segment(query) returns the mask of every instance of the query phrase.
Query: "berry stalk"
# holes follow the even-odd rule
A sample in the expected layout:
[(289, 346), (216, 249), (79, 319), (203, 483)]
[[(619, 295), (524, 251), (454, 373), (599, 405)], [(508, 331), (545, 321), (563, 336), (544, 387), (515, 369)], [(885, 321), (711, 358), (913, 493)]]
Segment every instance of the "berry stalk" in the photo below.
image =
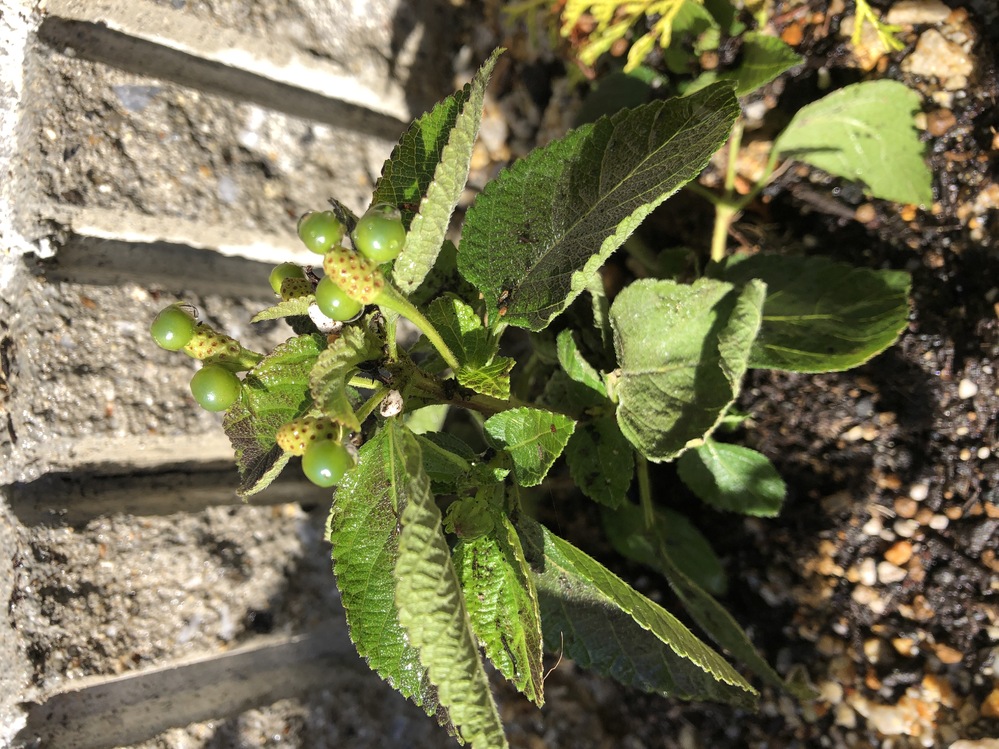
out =
[(421, 331), (440, 354), (451, 369), (457, 370), (461, 367), (457, 358), (444, 341), (436, 329), (424, 315), (390, 283), (386, 283), (384, 287), (375, 299), (373, 303), (397, 312), (408, 319)]

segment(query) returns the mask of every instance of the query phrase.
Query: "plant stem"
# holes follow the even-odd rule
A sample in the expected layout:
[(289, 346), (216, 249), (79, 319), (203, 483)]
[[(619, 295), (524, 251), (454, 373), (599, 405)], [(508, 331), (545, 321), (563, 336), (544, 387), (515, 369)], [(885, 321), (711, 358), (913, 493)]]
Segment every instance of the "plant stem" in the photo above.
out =
[(350, 379), (348, 383), (350, 386), (370, 390), (377, 390), (382, 384), (372, 379), (358, 375), (354, 375)]
[(260, 362), (264, 357), (263, 355), (254, 351), (241, 347), (237, 362), (240, 369), (250, 370)]
[(718, 200), (715, 204), (715, 220), (711, 242), (710, 257), (713, 262), (718, 263), (725, 261), (728, 235), (731, 225), (739, 213), (739, 210), (725, 200)]
[(435, 347), (449, 367), (455, 370), (461, 368), (457, 358), (444, 341), (436, 329), (416, 307), (390, 284), (387, 282), (383, 290), (375, 301), (375, 303), (398, 313), (410, 320), (426, 337), (431, 344)]
[(655, 523), (655, 515), (652, 501), (651, 486), (648, 467), (648, 462), (645, 457), (636, 451), (635, 454), (638, 479), (640, 505), (642, 509), (643, 513), (644, 522), (647, 529), (651, 529)]
[(380, 404), (391, 390), (387, 386), (379, 385), (373, 394), (369, 398), (356, 412), (358, 422), (363, 422)]
[(636, 234), (632, 234), (625, 242), (623, 246), (628, 255), (641, 265), (652, 276), (657, 276), (659, 264), (657, 256), (644, 240), (640, 239)]

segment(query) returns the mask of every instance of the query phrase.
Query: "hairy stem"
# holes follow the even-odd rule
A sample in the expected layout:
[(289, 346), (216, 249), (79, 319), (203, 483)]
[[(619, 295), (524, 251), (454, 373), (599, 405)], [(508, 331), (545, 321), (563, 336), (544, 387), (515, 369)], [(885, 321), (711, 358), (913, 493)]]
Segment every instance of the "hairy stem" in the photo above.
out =
[(644, 522), (647, 529), (651, 529), (655, 523), (655, 517), (652, 499), (651, 486), (647, 459), (642, 455), (636, 451), (635, 453), (638, 481), (640, 505), (642, 509)]
[(444, 341), (436, 329), (418, 309), (396, 289), (388, 283), (375, 301), (378, 305), (394, 311), (410, 320), (424, 335), (440, 354), (449, 367), (455, 370), (461, 368), (457, 358)]

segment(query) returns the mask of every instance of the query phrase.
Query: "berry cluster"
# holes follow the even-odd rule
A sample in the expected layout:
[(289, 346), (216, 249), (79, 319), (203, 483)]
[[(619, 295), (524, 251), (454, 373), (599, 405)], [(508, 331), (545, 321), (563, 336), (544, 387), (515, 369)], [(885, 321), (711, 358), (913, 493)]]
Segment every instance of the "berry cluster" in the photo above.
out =
[[(298, 235), (310, 251), (324, 256), (322, 264), (325, 275), (315, 288), (301, 266), (283, 262), (271, 271), (269, 280), (272, 290), (286, 301), (314, 294), (318, 311), (334, 321), (346, 322), (358, 317), (365, 306), (377, 302), (387, 285), (379, 265), (395, 260), (404, 247), (406, 231), (397, 208), (387, 204), (375, 204), (359, 220), (350, 235), (354, 250), (343, 245), (347, 230), (333, 211), (309, 212), (298, 223)], [(260, 354), (244, 349), (239, 342), (197, 321), (192, 307), (179, 303), (163, 309), (152, 322), (150, 333), (157, 344), (170, 351), (183, 351), (205, 363), (191, 380), (191, 391), (198, 404), (210, 411), (225, 411), (241, 398), (243, 383), (236, 373), (250, 369), (262, 358)], [(343, 444), (344, 433), (342, 426), (329, 418), (309, 416), (296, 419), (282, 426), (276, 434), (276, 442), (285, 452), (302, 457), (303, 470), (308, 478), (319, 486), (335, 486), (354, 463), (354, 452)]]

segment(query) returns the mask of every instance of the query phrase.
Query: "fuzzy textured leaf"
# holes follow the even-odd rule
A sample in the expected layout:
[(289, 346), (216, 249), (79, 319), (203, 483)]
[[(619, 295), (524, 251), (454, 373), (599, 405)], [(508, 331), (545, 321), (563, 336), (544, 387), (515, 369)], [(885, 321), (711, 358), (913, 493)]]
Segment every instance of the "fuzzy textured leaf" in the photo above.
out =
[(497, 356), (499, 339), (483, 326), (482, 320), (472, 307), (453, 294), (446, 294), (430, 303), (426, 315), (461, 364), (455, 375), (460, 384), (482, 393), (501, 399), (509, 399), (510, 391), (509, 374), (516, 361), (510, 358)]
[(565, 372), (573, 380), (589, 387), (602, 395), (606, 395), (606, 389), (599, 373), (582, 355), (571, 330), (562, 330), (557, 337), (557, 353), (559, 362)]
[(745, 632), (728, 612), (711, 595), (698, 585), (676, 560), (682, 560), (685, 551), (671, 544), (668, 539), (672, 519), (657, 512), (655, 527), (646, 529), (642, 511), (637, 505), (628, 505), (613, 513), (608, 513), (607, 526), (616, 548), (621, 549), (627, 556), (652, 567), (664, 575), (690, 615), (698, 625), (713, 641), (747, 666), (758, 676), (773, 685), (787, 690), (801, 699), (811, 699), (815, 696), (803, 685), (783, 680), (758, 652)]
[(709, 87), (690, 97), (653, 102), (582, 127), (515, 163), (487, 186), (467, 214), (458, 259), (459, 270), (498, 311), (505, 311), (503, 322), (540, 331), (583, 290), (594, 273), (654, 208), (698, 174), (728, 135), (740, 108), (729, 85)]
[(484, 429), (496, 448), (506, 450), (512, 458), (516, 481), (523, 487), (535, 486), (541, 483), (551, 466), (562, 452), (575, 428), (575, 422), (566, 415), (525, 407), (505, 411), (490, 417), (484, 424)]
[(251, 319), (251, 323), (296, 316), (308, 316), (310, 305), (315, 302), (315, 297), (311, 294), (294, 298), (280, 302), (265, 309), (258, 313)]
[(540, 707), (544, 702), (541, 622), (536, 593), (518, 536), (507, 514), (501, 511), (494, 511), (492, 531), (477, 538), (460, 540), (453, 551), (454, 566), (457, 570), (474, 631), (491, 663), (529, 699)]
[(312, 404), (307, 385), (309, 373), (325, 346), (325, 338), (317, 335), (304, 335), (292, 338), (277, 347), (251, 370), (244, 379), (242, 398), (227, 411), (223, 421), (223, 427), (236, 453), (236, 461), (241, 480), (238, 492), (242, 496), (249, 496), (266, 488), (280, 472), (289, 458), (275, 443), (275, 433), (284, 423), (307, 412)]
[(433, 716), (452, 733), (456, 732), (420, 659), (418, 649), (411, 643), (401, 625), (395, 597), (396, 583), (394, 569), (399, 556), (399, 524), (402, 513), (411, 501), (414, 489), (409, 469), (415, 458), (419, 462), (419, 448), (400, 440), (399, 431), (389, 427), (378, 431), (360, 450), (360, 461), (340, 482), (327, 524), (327, 536), (332, 545), (333, 566), (351, 637), (360, 655), (366, 659), (370, 667), (397, 690)]
[(441, 515), (430, 489), (430, 482), (423, 470), (419, 444), (414, 435), (394, 420), (389, 420), (383, 429), (394, 448), (394, 457), (400, 476), (399, 486), (407, 498), (401, 510), (401, 531), (398, 556), (394, 568), (396, 583), (395, 597), (400, 622), (437, 688), (439, 701), (446, 706), (461, 738), (476, 747), (490, 748), (508, 746), (480, 656), (449, 549), (443, 533)]
[(740, 285), (756, 278), (768, 284), (761, 328), (750, 355), (749, 366), (800, 372), (821, 372), (845, 370), (860, 365), (892, 345), (907, 324), (911, 278), (907, 272), (858, 268), (819, 257), (785, 257), (763, 254), (745, 258), (730, 258), (724, 270), (724, 279)]
[(752, 281), (739, 293), (731, 284), (704, 278), (689, 286), (670, 281), (642, 280), (632, 284), (620, 293), (610, 308), (619, 367), (614, 389), (618, 403), (617, 419), (624, 436), (652, 461), (672, 460), (712, 431), (737, 396), (752, 344), (759, 328), (765, 290), (762, 282)]
[(786, 486), (775, 468), (765, 456), (750, 448), (739, 445), (717, 442), (709, 438), (702, 444), (680, 456), (677, 467), (680, 478), (702, 501), (720, 509), (754, 516), (771, 517), (779, 514), (786, 492)]
[(775, 142), (773, 148), (781, 154), (806, 162), (831, 174), (862, 183), (873, 196), (902, 203), (929, 205), (933, 199), (930, 172), (925, 162), (913, 115), (920, 110), (921, 96), (901, 83), (889, 80), (863, 82), (844, 87), (800, 109)]
[(344, 326), (339, 337), (318, 358), (309, 376), (310, 391), (317, 407), (325, 414), (352, 430), (359, 431), (360, 425), (349, 400), (346, 385), (359, 363), (382, 357), (382, 344), (369, 327), (367, 319), (358, 324)]
[(517, 524), (527, 560), (533, 572), (539, 599), (546, 648), (557, 652), (562, 650), (582, 667), (591, 669), (643, 690), (686, 699), (698, 699), (725, 702), (747, 707), (754, 706), (757, 693), (723, 658), (695, 636), (671, 614), (636, 591), (596, 561), (529, 518), (521, 517)]
[(596, 419), (577, 428), (570, 439), (566, 448), (566, 459), (573, 481), (586, 496), (610, 508), (618, 507), (624, 501), (634, 476), (634, 457), (632, 447), (621, 431), (613, 416)]
[(486, 86), (501, 50), (496, 50), (480, 69), (472, 81), (458, 94), (453, 95), (456, 104), (460, 103), (453, 119), (447, 118), (450, 128), (433, 174), (433, 179), (426, 185), (418, 211), (410, 223), (404, 247), (394, 264), (392, 274), (394, 282), (403, 293), (408, 294), (416, 289), (434, 266), (449, 227), (451, 216), (462, 194), (468, 177), (472, 152), (479, 128)]

